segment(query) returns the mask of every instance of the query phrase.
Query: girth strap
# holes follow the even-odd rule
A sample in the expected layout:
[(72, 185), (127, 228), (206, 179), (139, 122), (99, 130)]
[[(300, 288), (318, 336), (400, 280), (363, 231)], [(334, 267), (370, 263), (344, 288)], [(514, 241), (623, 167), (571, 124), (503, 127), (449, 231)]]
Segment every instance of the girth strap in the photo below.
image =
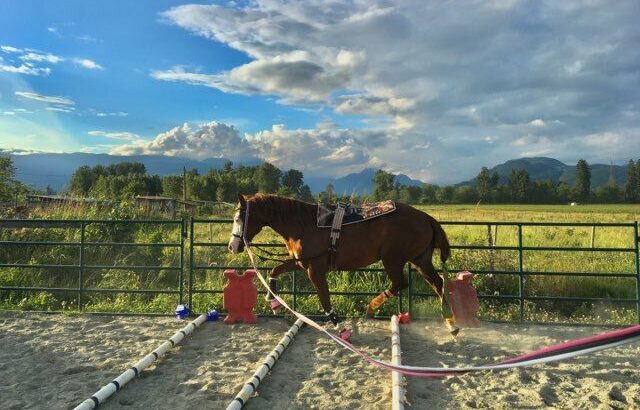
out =
[(334, 213), (334, 217), (332, 225), (330, 234), (329, 253), (329, 267), (331, 270), (335, 269), (337, 256), (338, 242), (341, 232), (342, 223), (345, 213), (345, 206), (339, 203), (336, 208)]

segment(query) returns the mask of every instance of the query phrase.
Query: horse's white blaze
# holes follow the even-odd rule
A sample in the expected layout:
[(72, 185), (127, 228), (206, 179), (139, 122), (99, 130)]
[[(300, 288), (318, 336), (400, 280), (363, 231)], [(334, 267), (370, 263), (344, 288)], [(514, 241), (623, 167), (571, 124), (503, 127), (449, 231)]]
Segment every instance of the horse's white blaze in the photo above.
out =
[(235, 253), (239, 253), (243, 232), (243, 222), (240, 217), (240, 210), (237, 210), (234, 216), (234, 221), (232, 230), (232, 234), (229, 241), (228, 247), (231, 252)]

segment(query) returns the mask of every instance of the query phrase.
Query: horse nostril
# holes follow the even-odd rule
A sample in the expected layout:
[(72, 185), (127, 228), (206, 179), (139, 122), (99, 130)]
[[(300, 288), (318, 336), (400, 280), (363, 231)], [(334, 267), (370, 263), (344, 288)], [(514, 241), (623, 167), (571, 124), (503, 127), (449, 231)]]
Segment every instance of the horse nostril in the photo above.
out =
[(232, 252), (233, 250), (232, 246), (231, 245), (230, 243), (228, 246), (228, 250)]

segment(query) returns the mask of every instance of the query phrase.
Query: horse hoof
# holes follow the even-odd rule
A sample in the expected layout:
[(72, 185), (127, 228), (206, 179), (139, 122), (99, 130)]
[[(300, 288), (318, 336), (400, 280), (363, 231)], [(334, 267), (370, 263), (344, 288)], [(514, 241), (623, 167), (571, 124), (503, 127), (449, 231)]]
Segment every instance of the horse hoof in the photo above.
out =
[(373, 318), (375, 314), (375, 311), (368, 306), (367, 305), (366, 313), (366, 317), (369, 318)]
[(460, 332), (460, 328), (456, 326), (452, 326), (449, 330), (451, 335), (455, 338), (459, 333)]
[(269, 301), (270, 307), (274, 315), (275, 314), (279, 314), (281, 311), (282, 305), (277, 299), (273, 299)]

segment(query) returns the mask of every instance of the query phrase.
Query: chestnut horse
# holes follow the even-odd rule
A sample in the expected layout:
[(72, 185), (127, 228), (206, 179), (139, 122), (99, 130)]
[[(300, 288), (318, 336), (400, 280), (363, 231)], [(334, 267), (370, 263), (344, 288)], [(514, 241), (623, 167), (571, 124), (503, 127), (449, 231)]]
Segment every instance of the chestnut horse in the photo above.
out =
[[(432, 263), (433, 248), (439, 248), (442, 262), (446, 261), (450, 254), (450, 246), (446, 235), (440, 224), (431, 216), (408, 205), (397, 204), (395, 211), (361, 222), (343, 226), (334, 263), (335, 270), (351, 270), (365, 267), (381, 260), (391, 282), (390, 288), (372, 300), (367, 309), (367, 313), (371, 314), (389, 298), (395, 296), (409, 285), (403, 272), (406, 262), (413, 264), (435, 291), (443, 306), (443, 315), (452, 333), (457, 333), (450, 311), (443, 296), (443, 279), (436, 272)], [(340, 321), (332, 309), (326, 275), (330, 269), (329, 252), (330, 228), (318, 228), (317, 223), (317, 205), (274, 195), (258, 194), (252, 197), (239, 196), (239, 201), (234, 218), (233, 230), (228, 247), (231, 252), (238, 253), (244, 250), (243, 235), (248, 244), (266, 225), (283, 237), (290, 258), (272, 269), (269, 275), (269, 285), (275, 293), (278, 275), (301, 268), (305, 270), (316, 290), (323, 309), (335, 326)], [(267, 295), (268, 300), (274, 297)]]

